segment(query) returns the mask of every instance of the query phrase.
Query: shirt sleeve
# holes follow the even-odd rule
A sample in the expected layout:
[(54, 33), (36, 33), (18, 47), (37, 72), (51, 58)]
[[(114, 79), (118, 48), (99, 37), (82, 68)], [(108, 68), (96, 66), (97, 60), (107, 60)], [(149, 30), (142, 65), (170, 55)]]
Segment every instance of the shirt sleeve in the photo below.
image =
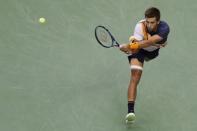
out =
[(143, 24), (140, 23), (136, 24), (133, 35), (134, 38), (139, 41), (143, 40), (144, 36), (143, 32), (142, 25)]
[(169, 27), (170, 26), (166, 25), (162, 27), (161, 27), (158, 33), (158, 35), (164, 39), (166, 39), (167, 38), (170, 31)]

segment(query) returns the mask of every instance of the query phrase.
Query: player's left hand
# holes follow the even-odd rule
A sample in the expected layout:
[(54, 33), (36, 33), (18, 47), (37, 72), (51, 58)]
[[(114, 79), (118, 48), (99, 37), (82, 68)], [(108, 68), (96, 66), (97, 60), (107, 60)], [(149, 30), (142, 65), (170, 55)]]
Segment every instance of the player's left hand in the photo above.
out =
[(127, 54), (130, 54), (131, 52), (129, 45), (130, 44), (121, 44), (119, 48), (121, 51)]
[(119, 49), (123, 52), (127, 54), (133, 54), (138, 52), (140, 50), (138, 48), (134, 49), (132, 49), (130, 44), (124, 44), (120, 45)]

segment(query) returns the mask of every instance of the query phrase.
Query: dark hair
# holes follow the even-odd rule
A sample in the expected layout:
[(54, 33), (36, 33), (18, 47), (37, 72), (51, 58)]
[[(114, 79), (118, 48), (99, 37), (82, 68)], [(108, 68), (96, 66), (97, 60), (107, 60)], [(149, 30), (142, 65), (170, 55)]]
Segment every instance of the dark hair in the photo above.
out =
[(152, 7), (148, 8), (145, 12), (145, 18), (151, 18), (156, 17), (156, 20), (159, 21), (160, 19), (160, 12), (158, 8), (154, 7)]

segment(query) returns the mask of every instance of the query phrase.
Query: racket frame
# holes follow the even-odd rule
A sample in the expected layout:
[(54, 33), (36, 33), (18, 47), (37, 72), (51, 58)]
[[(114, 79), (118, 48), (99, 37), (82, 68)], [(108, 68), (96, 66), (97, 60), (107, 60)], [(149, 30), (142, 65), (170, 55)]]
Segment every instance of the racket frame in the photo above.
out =
[[(111, 33), (108, 29), (101, 25), (100, 25), (96, 27), (95, 30), (95, 37), (99, 44), (104, 47), (107, 48), (115, 47), (119, 47), (120, 45), (115, 39)], [(107, 46), (103, 44), (101, 43), (103, 42), (99, 41), (99, 39), (97, 35), (97, 33), (96, 33), (98, 28), (102, 28), (107, 31), (107, 32), (110, 36), (112, 40), (111, 46)]]

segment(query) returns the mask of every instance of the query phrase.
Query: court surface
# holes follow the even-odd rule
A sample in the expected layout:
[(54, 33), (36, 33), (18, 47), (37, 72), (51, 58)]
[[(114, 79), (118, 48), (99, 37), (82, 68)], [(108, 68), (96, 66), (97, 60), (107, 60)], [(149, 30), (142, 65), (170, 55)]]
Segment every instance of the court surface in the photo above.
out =
[[(197, 3), (195, 0), (167, 0), (163, 1), (151, 0), (115, 0), (18, 0), (0, 0), (0, 15), (1, 17), (0, 34), (0, 131), (193, 131), (197, 130), (197, 104), (196, 100), (197, 84), (197, 60), (196, 55), (197, 44), (196, 39), (197, 25), (196, 21)], [(98, 45), (94, 37), (94, 28), (98, 25), (105, 25), (114, 35), (119, 42), (127, 42), (129, 37), (132, 33), (135, 25), (139, 20), (143, 19), (144, 10), (151, 6), (157, 6), (161, 11), (162, 15), (161, 19), (165, 20), (169, 23), (171, 30), (168, 41), (168, 46), (161, 50), (159, 58), (145, 64), (143, 76), (139, 85), (138, 96), (136, 104), (136, 113), (137, 119), (135, 124), (130, 127), (124, 124), (124, 118), (127, 112), (127, 86), (129, 81), (130, 73), (127, 57), (122, 53), (116, 49), (105, 49)], [(37, 22), (40, 17), (45, 17), (47, 21), (44, 25)]]

